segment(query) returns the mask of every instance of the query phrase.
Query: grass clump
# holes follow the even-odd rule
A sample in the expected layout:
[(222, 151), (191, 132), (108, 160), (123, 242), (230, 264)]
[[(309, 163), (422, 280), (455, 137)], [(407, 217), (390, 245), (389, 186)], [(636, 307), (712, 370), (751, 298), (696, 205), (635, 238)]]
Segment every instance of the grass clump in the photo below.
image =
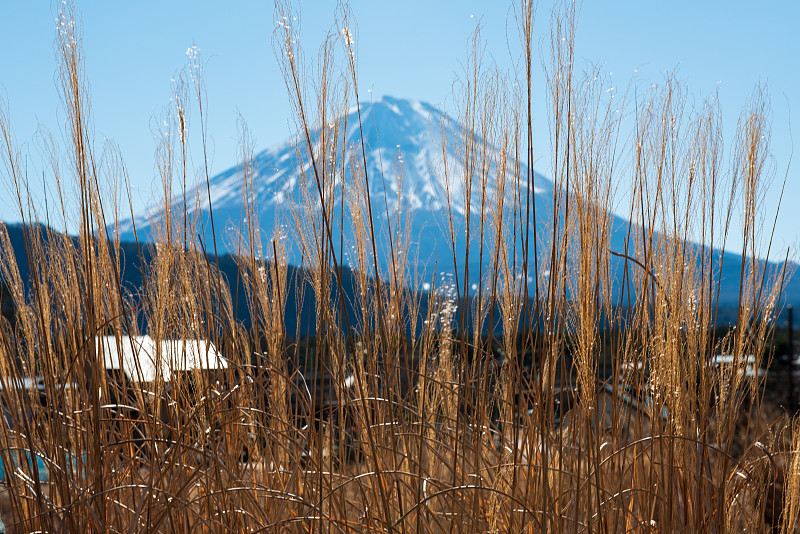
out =
[[(62, 13), (57, 42), (69, 161), (64, 182), (57, 153), (52, 157), (55, 183), (75, 183), (79, 235), (33, 230), (38, 220), (4, 109), (0, 107), (4, 160), (26, 230), (25, 247), (32, 282), (27, 290), (5, 226), (0, 229), (0, 271), (17, 314), (0, 328), (0, 385), (5, 417), (0, 422), (0, 457), (6, 467), (7, 522), (20, 531), (408, 531), (437, 532), (794, 530), (800, 499), (797, 426), (762, 417), (764, 377), (745, 371), (765, 354), (786, 276), (762, 262), (760, 206), (769, 138), (765, 97), (758, 90), (742, 113), (725, 172), (719, 110), (711, 103), (689, 110), (681, 84), (670, 78), (630, 108), (624, 94), (613, 98), (599, 72), (574, 70), (574, 9), (570, 4), (553, 15), (548, 77), (553, 186), (545, 204), (534, 200), (532, 121), (533, 5), (523, 1), (516, 11), (523, 50), (521, 84), (482, 63), (479, 33), (458, 95), (460, 129), (443, 131), (443, 156), (449, 143), (459, 147), (456, 167), (444, 165), (436, 171), (446, 189), (453, 285), (422, 296), (414, 270), (409, 219), (373, 202), (369, 183), (389, 177), (370, 175), (360, 117), (354, 133), (328, 126), (359, 100), (355, 23), (345, 8), (311, 68), (296, 43), (290, 6), (278, 3), (274, 43), (297, 119), (302, 201), (289, 213), (303, 257), (302, 284), (315, 297), (315, 339), (294, 343), (303, 333), (285, 331), (289, 280), (283, 235), (263, 239), (256, 213), (252, 144), (242, 127), (243, 220), (238, 237), (238, 267), (245, 294), (233, 295), (215, 260), (217, 244), (196, 238), (201, 222), (170, 190), (174, 179), (187, 186), (190, 102), (204, 119), (204, 94), (196, 63), (178, 89), (156, 152), (165, 203), (152, 259), (141, 262), (142, 290), (130, 294), (121, 282), (121, 247), (109, 224), (119, 222), (120, 201), (106, 196), (106, 184), (126, 177), (116, 154), (97, 160), (74, 13), (69, 5)], [(735, 328), (722, 340), (714, 336), (723, 250), (734, 214), (743, 220), (739, 302)], [(148, 334), (160, 348), (151, 357), (171, 371), (145, 381), (140, 359), (113, 379), (104, 369), (112, 346), (97, 340), (112, 335), (118, 350), (139, 334)], [(210, 344), (223, 349), (227, 367), (184, 371), (174, 361)], [(345, 295), (342, 226), (353, 226), (355, 295)], [(629, 227), (615, 228), (611, 209), (622, 180), (630, 183)], [(252, 322), (241, 324), (233, 313), (239, 298), (246, 300)], [(39, 375), (45, 402), (23, 381)], [(59, 204), (63, 221), (72, 210), (62, 194)], [(389, 235), (389, 249), (381, 251), (376, 235)], [(35, 467), (34, 456), (47, 466), (47, 481)], [(732, 361), (714, 364), (715, 354), (732, 354)], [(205, 162), (199, 170), (211, 198)]]

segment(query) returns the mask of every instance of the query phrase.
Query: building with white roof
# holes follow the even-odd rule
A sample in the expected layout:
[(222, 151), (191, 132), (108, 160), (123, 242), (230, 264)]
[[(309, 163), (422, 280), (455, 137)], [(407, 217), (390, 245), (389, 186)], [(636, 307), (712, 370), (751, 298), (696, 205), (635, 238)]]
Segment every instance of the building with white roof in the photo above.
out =
[(106, 370), (115, 370), (125, 374), (127, 379), (140, 382), (154, 382), (157, 378), (166, 382), (170, 381), (174, 372), (223, 369), (228, 367), (228, 362), (212, 343), (202, 340), (190, 340), (178, 339), (164, 340), (158, 343), (150, 336), (103, 336), (97, 338), (97, 350), (102, 352)]

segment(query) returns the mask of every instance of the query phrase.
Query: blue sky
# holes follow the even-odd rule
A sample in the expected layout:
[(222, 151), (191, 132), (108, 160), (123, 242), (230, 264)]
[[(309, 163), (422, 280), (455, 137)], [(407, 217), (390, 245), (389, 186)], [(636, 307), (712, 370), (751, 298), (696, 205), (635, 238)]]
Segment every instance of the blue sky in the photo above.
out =
[[(86, 74), (90, 85), (96, 139), (111, 138), (121, 149), (133, 187), (134, 210), (139, 210), (149, 202), (158, 185), (154, 180), (154, 120), (169, 102), (171, 78), (186, 64), (186, 49), (195, 43), (205, 59), (212, 174), (235, 165), (238, 154), (237, 121), (240, 115), (246, 120), (258, 150), (287, 139), (293, 127), (285, 89), (271, 45), (274, 16), (271, 2), (186, 0), (123, 2), (76, 1), (76, 6), (82, 18)], [(800, 31), (800, 5), (792, 1), (757, 2), (697, 0), (669, 1), (586, 0), (581, 8), (576, 37), (577, 69), (596, 63), (612, 74), (615, 85), (643, 87), (662, 82), (666, 71), (676, 71), (696, 105), (717, 91), (723, 111), (726, 148), (730, 148), (739, 111), (758, 83), (767, 84), (772, 106), (772, 144), (775, 174), (773, 192), (767, 195), (767, 209), (774, 212), (778, 187), (788, 169), (788, 182), (776, 233), (776, 246), (783, 250), (800, 242), (800, 178), (797, 153), (791, 168), (790, 116), (800, 152)], [(436, 103), (449, 101), (453, 82), (467, 58), (467, 41), (478, 20), (482, 24), (487, 56), (506, 69), (517, 39), (509, 8), (494, 2), (463, 1), (358, 1), (350, 2), (358, 25), (359, 79), (363, 97), (386, 94)], [(28, 155), (29, 176), (41, 176), (43, 166), (35, 135), (41, 125), (61, 139), (59, 120), (63, 117), (55, 84), (54, 21), (56, 3), (15, 1), (0, 3), (0, 95), (7, 104), (16, 139)], [(333, 21), (334, 2), (303, 2), (301, 40), (310, 58)], [(548, 140), (546, 108), (542, 99), (542, 73), (538, 72), (536, 144), (543, 148)], [(535, 30), (545, 56), (552, 2), (539, 2)], [(0, 198), (0, 220), (19, 219), (10, 203)], [(545, 158), (537, 160), (536, 169), (548, 175), (548, 163)], [(8, 186), (2, 185), (0, 197), (5, 197)]]

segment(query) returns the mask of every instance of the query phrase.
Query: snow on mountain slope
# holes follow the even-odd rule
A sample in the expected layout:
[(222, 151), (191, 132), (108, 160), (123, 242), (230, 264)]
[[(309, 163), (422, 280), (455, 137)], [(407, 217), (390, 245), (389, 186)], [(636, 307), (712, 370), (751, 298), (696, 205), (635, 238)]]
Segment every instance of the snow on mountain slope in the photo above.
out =
[[(381, 267), (388, 266), (387, 214), (395, 222), (398, 210), (410, 218), (410, 253), (415, 254), (415, 266), (424, 278), (430, 279), (437, 266), (453, 265), (448, 215), (448, 199), (454, 217), (456, 234), (463, 234), (467, 211), (464, 194), (463, 140), (468, 137), (464, 127), (427, 103), (384, 97), (380, 100), (360, 104), (367, 172)], [(256, 154), (253, 161), (255, 206), (265, 245), (273, 237), (276, 224), (283, 226), (288, 236), (289, 262), (299, 264), (301, 252), (293, 235), (295, 224), (292, 213), (303, 201), (300, 185), (305, 175), (312, 176), (309, 158), (304, 154), (301, 162), (296, 141), (289, 141)], [(210, 178), (210, 196), (220, 252), (237, 252), (238, 240), (235, 236), (243, 217), (243, 174), (241, 166), (236, 166)], [(337, 124), (347, 135), (347, 162), (363, 167), (357, 110), (353, 107)], [(533, 194), (536, 202), (539, 231), (546, 233), (551, 216), (552, 182), (537, 174)], [(186, 195), (191, 214), (199, 210), (199, 231), (210, 244), (209, 203), (205, 184), (200, 184)], [(135, 218), (138, 237), (146, 241), (152, 237), (152, 225), (164, 215), (151, 209)], [(489, 146), (493, 161), (487, 185), (488, 206), (492, 206), (496, 195), (498, 148)], [(473, 178), (473, 190), (469, 211), (473, 222), (477, 221), (481, 200), (476, 178)], [(344, 228), (334, 228), (336, 244), (343, 233), (345, 244), (352, 243), (352, 229), (346, 214)], [(128, 221), (120, 224), (121, 240), (133, 240), (133, 225)], [(466, 240), (463, 235), (457, 235), (456, 244), (462, 263)], [(477, 273), (477, 255), (470, 254), (470, 269)], [(337, 221), (341, 220), (339, 209), (341, 190), (336, 188)], [(173, 199), (173, 205), (182, 209), (183, 194)], [(313, 199), (318, 198), (313, 183), (308, 183)], [(321, 132), (313, 131), (310, 136), (316, 140)], [(526, 171), (523, 165), (520, 174), (524, 183)], [(299, 138), (301, 155), (306, 147)], [(345, 262), (352, 263), (345, 249)], [(448, 142), (442, 145), (443, 131)], [(451, 180), (445, 180), (445, 167)]]
[[(464, 255), (469, 245), (469, 286), (487, 282), (494, 236), (491, 226), (498, 178), (499, 149), (488, 144), (487, 151), (492, 157), (487, 183), (487, 226), (482, 249), (478, 238), (481, 203), (477, 179), (473, 174), (473, 192), (468, 211), (464, 199), (464, 140), (468, 137), (463, 126), (427, 103), (385, 97), (376, 101), (362, 103), (360, 109), (366, 165), (375, 230), (378, 266), (382, 276), (388, 276), (391, 259), (389, 253), (397, 228), (408, 216), (409, 259), (405, 273), (416, 276), (423, 288), (451, 280), (456, 270), (460, 285), (464, 283)], [(308, 199), (316, 206), (315, 218), (319, 219), (319, 198), (303, 137), (270, 148), (254, 155), (253, 203), (266, 256), (272, 256), (271, 240), (277, 235), (282, 235), (290, 264), (308, 264), (309, 254), (301, 249), (296, 226), (309, 224)], [(239, 232), (244, 232), (243, 169), (239, 165), (210, 178), (210, 194), (218, 252), (240, 252)], [(553, 231), (553, 183), (536, 173), (530, 202), (535, 203), (539, 279), (548, 277), (549, 241)], [(355, 268), (355, 231), (346, 197), (343, 211), (339, 186), (332, 188), (335, 200), (331, 219), (331, 236), (338, 260)], [(363, 167), (358, 111), (354, 108), (327, 128), (339, 128), (347, 137), (345, 183), (353, 180), (350, 169)], [(197, 215), (198, 227), (193, 233), (202, 235), (208, 252), (213, 252), (207, 185), (202, 183), (186, 193), (189, 214)], [(722, 302), (738, 299), (738, 274), (741, 257), (727, 253), (720, 278), (731, 281), (723, 285)], [(624, 252), (629, 222), (612, 214), (609, 247), (614, 252)], [(163, 214), (152, 210), (135, 217), (138, 239), (148, 241)], [(517, 276), (520, 271), (522, 234), (508, 235), (503, 236), (507, 245), (516, 244), (516, 254), (507, 251), (506, 258), (515, 257)], [(131, 220), (120, 224), (121, 239), (128, 242), (134, 238)], [(183, 213), (183, 193), (173, 198), (174, 213)], [(621, 275), (623, 260), (619, 257), (612, 258), (612, 271)], [(533, 283), (534, 259), (530, 247), (528, 283)], [(506, 217), (510, 206), (512, 183), (508, 183), (506, 197)], [(522, 182), (518, 190), (524, 202), (528, 188)], [(521, 182), (526, 180), (527, 168), (520, 164)], [(320, 138), (320, 130), (310, 132), (312, 143)], [(448, 206), (452, 217), (455, 242), (453, 247)], [(316, 153), (316, 165), (322, 166), (325, 159)], [(468, 222), (471, 230), (469, 243), (464, 232)], [(354, 194), (351, 187), (345, 186), (345, 197)], [(714, 263), (719, 265), (719, 251), (715, 251)], [(307, 198), (300, 184), (306, 181)], [(450, 180), (445, 179), (445, 167)]]

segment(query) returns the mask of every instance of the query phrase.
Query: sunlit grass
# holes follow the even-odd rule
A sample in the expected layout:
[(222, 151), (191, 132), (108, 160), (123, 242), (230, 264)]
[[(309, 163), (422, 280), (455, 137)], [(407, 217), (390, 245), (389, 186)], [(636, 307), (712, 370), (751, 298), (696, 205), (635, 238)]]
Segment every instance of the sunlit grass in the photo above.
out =
[[(395, 178), (368, 175), (360, 118), (354, 147), (341, 128), (326, 127), (359, 102), (355, 22), (347, 9), (338, 9), (336, 27), (310, 64), (297, 43), (290, 6), (279, 2), (273, 41), (297, 120), (301, 203), (288, 214), (303, 260), (305, 284), (316, 301), (314, 342), (294, 343), (304, 333), (285, 331), (289, 273), (282, 236), (263, 236), (256, 214), (252, 142), (242, 127), (243, 217), (237, 250), (244, 295), (232, 295), (215, 262), (217, 242), (198, 242), (198, 220), (174, 199), (171, 183), (190, 183), (188, 108), (193, 105), (203, 125), (206, 102), (196, 62), (176, 92), (156, 153), (165, 215), (154, 229), (156, 254), (143, 268), (142, 292), (131, 296), (122, 289), (119, 240), (107, 232), (131, 203), (107, 198), (102, 185), (126, 176), (118, 158), (99, 159), (95, 150), (75, 14), (68, 4), (56, 39), (69, 154), (52, 156), (59, 191), (77, 190), (79, 235), (28, 231), (25, 244), (32, 280), (27, 294), (5, 227), (0, 228), (0, 271), (17, 307), (16, 324), (0, 328), (0, 394), (5, 408), (0, 437), (11, 523), (20, 531), (415, 531), (420, 532), (621, 531), (663, 532), (794, 529), (800, 503), (797, 475), (799, 427), (760, 417), (763, 378), (744, 370), (765, 355), (786, 274), (767, 271), (763, 264), (761, 200), (769, 138), (765, 98), (758, 91), (743, 110), (730, 156), (723, 157), (719, 109), (710, 104), (689, 107), (680, 84), (671, 78), (631, 105), (622, 93), (610, 99), (603, 77), (574, 70), (574, 11), (568, 6), (553, 14), (547, 84), (550, 124), (532, 124), (532, 62), (537, 60), (531, 4), (523, 2), (514, 13), (524, 52), (521, 73), (500, 73), (484, 64), (479, 31), (455, 99), (463, 136), (442, 140), (458, 147), (458, 166), (436, 168), (446, 187), (450, 250), (441, 254), (455, 275), (455, 284), (421, 295), (411, 260), (410, 224), (370, 198), (370, 181)], [(141, 333), (160, 341), (210, 342), (225, 353), (227, 368), (170, 373), (171, 380), (140, 381), (138, 368), (113, 381), (102, 365), (109, 346), (96, 339), (111, 334), (120, 346)], [(734, 214), (743, 221), (740, 297), (736, 326), (722, 341), (714, 338), (720, 256)], [(551, 131), (552, 195), (546, 234), (535, 209), (532, 130), (547, 127)], [(39, 223), (28, 195), (27, 178), (2, 105), (0, 123), (8, 180), (25, 223)], [(619, 186), (632, 191), (624, 249), (614, 249), (611, 209)], [(337, 227), (351, 225), (355, 292), (346, 296)], [(317, 396), (317, 383), (294, 367), (301, 351), (331, 393)], [(246, 299), (252, 321), (246, 326), (235, 319), (234, 299)], [(14, 385), (41, 375), (46, 404), (34, 390)], [(27, 459), (29, 450), (47, 465), (46, 482)], [(389, 250), (378, 248), (376, 234), (386, 231), (391, 237)], [(197, 173), (210, 190), (205, 151)], [(455, 205), (480, 208), (472, 217), (459, 217)], [(62, 220), (72, 219), (71, 200), (61, 199)], [(733, 354), (733, 363), (713, 365), (714, 354)], [(480, 255), (480, 273), (468, 272), (474, 255)], [(598, 381), (600, 367), (612, 369), (606, 383)], [(348, 298), (355, 313), (343, 313)]]

